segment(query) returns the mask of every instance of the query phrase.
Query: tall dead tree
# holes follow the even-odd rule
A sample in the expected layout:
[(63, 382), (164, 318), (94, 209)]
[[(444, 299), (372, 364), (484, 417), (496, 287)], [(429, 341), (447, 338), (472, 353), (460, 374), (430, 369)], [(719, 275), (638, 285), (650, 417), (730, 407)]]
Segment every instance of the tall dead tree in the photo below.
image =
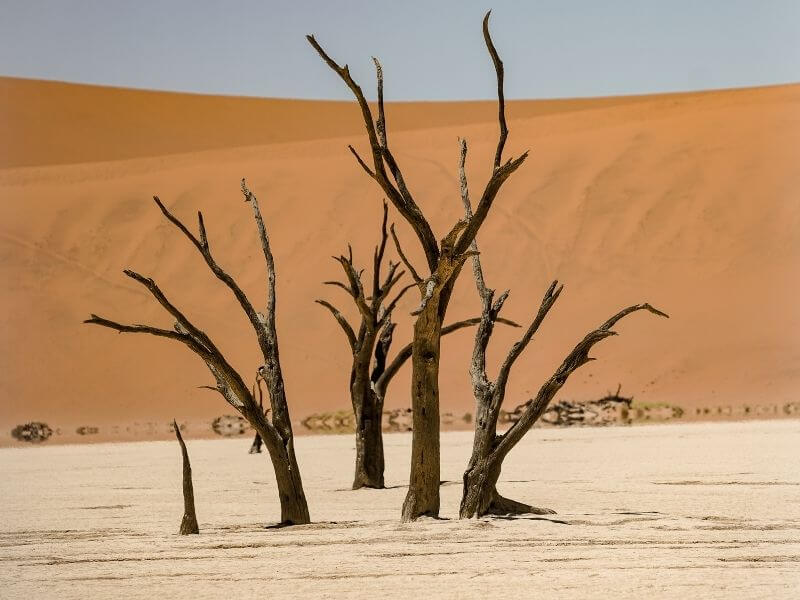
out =
[(183, 439), (177, 422), (173, 419), (173, 426), (181, 449), (182, 459), (182, 484), (184, 503), (184, 512), (179, 531), (180, 535), (199, 534), (199, 529), (196, 516), (194, 498), (191, 466), (186, 445)]
[(247, 420), (264, 441), (269, 453), (276, 477), (281, 509), (281, 523), (286, 524), (303, 524), (311, 522), (296, 458), (292, 430), (279, 357), (275, 317), (276, 298), (275, 289), (275, 267), (267, 233), (259, 208), (257, 199), (242, 180), (241, 188), (245, 200), (252, 208), (266, 264), (267, 276), (266, 313), (257, 312), (243, 291), (235, 281), (216, 261), (211, 252), (202, 213), (198, 212), (199, 239), (154, 196), (154, 201), (168, 220), (180, 230), (198, 251), (214, 275), (230, 289), (246, 314), (255, 332), (264, 361), (257, 371), (266, 384), (270, 401), (271, 419), (259, 405), (241, 376), (229, 363), (207, 334), (194, 325), (165, 295), (154, 280), (131, 270), (123, 271), (126, 275), (146, 288), (175, 320), (172, 330), (137, 324), (126, 325), (94, 315), (84, 322), (109, 328), (124, 333), (144, 333), (181, 342), (202, 359), (217, 382), (214, 388)]
[[(361, 278), (362, 272), (354, 266), (351, 246), (347, 256), (332, 257), (342, 266), (347, 282), (327, 281), (323, 283), (345, 290), (357, 307), (360, 317), (360, 325), (356, 331), (339, 309), (324, 299), (315, 301), (328, 309), (344, 332), (352, 355), (351, 371), (349, 385), (356, 426), (356, 459), (353, 489), (384, 487), (384, 457), (382, 433), (382, 416), (387, 387), (393, 377), (412, 354), (412, 343), (401, 349), (392, 361), (388, 361), (395, 325), (392, 321), (391, 316), (399, 300), (414, 284), (401, 288), (394, 298), (389, 300), (390, 292), (405, 272), (398, 270), (400, 264), (389, 261), (386, 275), (382, 280), (381, 273), (388, 236), (387, 229), (388, 207), (384, 202), (380, 244), (376, 246), (373, 258), (372, 286), (368, 296)], [(440, 334), (444, 335), (478, 323), (481, 319), (474, 318), (453, 323), (443, 327)], [(509, 321), (500, 319), (504, 323), (514, 325)]]
[[(648, 304), (639, 304), (623, 309), (583, 338), (568, 355), (559, 367), (529, 402), (520, 418), (503, 434), (497, 434), (497, 425), (511, 369), (526, 348), (564, 288), (553, 281), (544, 296), (536, 316), (520, 340), (513, 345), (500, 367), (496, 379), (491, 382), (486, 373), (486, 349), (504, 303), (509, 295), (508, 290), (495, 299), (495, 291), (486, 287), (476, 243), (473, 240), (473, 273), (482, 307), (481, 319), (476, 332), (470, 371), (476, 404), (475, 429), (472, 454), (463, 478), (463, 492), (460, 507), (460, 519), (491, 514), (547, 514), (555, 511), (521, 503), (501, 496), (496, 487), (504, 459), (545, 411), (549, 403), (574, 371), (593, 359), (587, 355), (596, 343), (616, 334), (612, 329), (619, 320), (633, 312), (644, 310), (663, 317), (667, 315)], [(462, 139), (459, 172), (462, 198), (467, 218), (472, 214), (465, 171), (467, 144)]]
[(504, 68), (489, 34), (489, 13), (483, 18), (483, 36), (497, 74), (499, 137), (491, 174), (472, 218), (458, 220), (448, 233), (438, 242), (428, 221), (409, 190), (401, 170), (389, 146), (383, 97), (383, 75), (380, 63), (374, 57), (377, 77), (377, 121), (359, 85), (352, 78), (347, 65), (341, 66), (331, 58), (313, 36), (306, 36), (309, 42), (327, 64), (342, 80), (352, 92), (360, 108), (370, 146), (371, 168), (353, 147), (348, 147), (360, 166), (377, 184), (412, 228), (419, 240), (426, 259), (429, 275), (424, 278), (420, 276), (402, 252), (397, 236), (393, 236), (399, 253), (420, 291), (421, 299), (419, 308), (413, 313), (416, 317), (412, 347), (412, 384), (413, 432), (411, 469), (408, 493), (403, 504), (402, 515), (404, 522), (423, 516), (438, 516), (440, 503), (439, 376), (440, 342), (444, 318), (455, 282), (466, 260), (473, 254), (470, 247), (484, 221), (502, 185), (521, 165), (527, 157), (527, 152), (516, 158), (503, 161), (503, 151), (508, 133), (506, 122), (503, 88)]

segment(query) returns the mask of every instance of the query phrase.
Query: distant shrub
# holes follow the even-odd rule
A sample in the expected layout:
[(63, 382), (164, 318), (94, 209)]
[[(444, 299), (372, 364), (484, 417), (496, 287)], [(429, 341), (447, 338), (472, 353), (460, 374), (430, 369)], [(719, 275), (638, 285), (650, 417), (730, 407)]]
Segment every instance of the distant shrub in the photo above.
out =
[(40, 443), (46, 441), (53, 433), (53, 431), (47, 424), (39, 422), (30, 422), (16, 427), (11, 431), (12, 437), (17, 440), (32, 443)]

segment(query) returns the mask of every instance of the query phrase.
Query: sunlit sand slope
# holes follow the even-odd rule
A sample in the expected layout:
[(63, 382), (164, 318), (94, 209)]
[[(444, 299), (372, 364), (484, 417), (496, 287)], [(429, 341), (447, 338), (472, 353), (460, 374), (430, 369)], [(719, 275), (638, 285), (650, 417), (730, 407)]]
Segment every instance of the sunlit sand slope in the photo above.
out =
[[(36, 418), (59, 427), (213, 417), (229, 411), (219, 396), (198, 387), (212, 381), (200, 360), (170, 341), (117, 334), (80, 323), (91, 312), (124, 321), (172, 325), (144, 290), (120, 274), (125, 267), (153, 276), (180, 307), (216, 340), (248, 379), (259, 364), (254, 336), (231, 294), (212, 277), (192, 246), (159, 214), (150, 197), (155, 194), (193, 227), (197, 209), (203, 209), (213, 251), (258, 304), (264, 301), (264, 269), (251, 215), (237, 188), (245, 175), (259, 198), (270, 232), (278, 269), (278, 325), (289, 399), (294, 416), (348, 407), (348, 350), (340, 329), (314, 298), (325, 297), (355, 315), (341, 291), (320, 283), (340, 275), (331, 257), (352, 243), (357, 261), (368, 267), (377, 238), (382, 196), (351, 158), (346, 144), (365, 150), (354, 105), (198, 97), (2, 80), (12, 114), (41, 111), (41, 122), (3, 120), (6, 169), (0, 170), (0, 271), (4, 287), (0, 317), (2, 429)], [(623, 306), (646, 300), (671, 314), (670, 321), (639, 313), (619, 324), (620, 335), (595, 349), (597, 360), (576, 373), (562, 393), (571, 399), (597, 397), (621, 384), (637, 401), (680, 405), (690, 417), (700, 408), (796, 402), (800, 375), (800, 310), (797, 303), (800, 254), (797, 151), (800, 146), (800, 85), (698, 94), (574, 102), (518, 103), (510, 111), (509, 156), (531, 149), (530, 158), (502, 191), (479, 237), (489, 286), (512, 290), (506, 316), (527, 323), (553, 277), (566, 283), (564, 293), (513, 374), (507, 399), (511, 407), (528, 399), (577, 340)], [(440, 236), (462, 215), (456, 176), (459, 135), (470, 141), (468, 168), (474, 198), (486, 180), (497, 136), (492, 103), (415, 104), (387, 106), (391, 140), (410, 187)], [(472, 336), (467, 330), (445, 340), (441, 382), (443, 410), (462, 413), (473, 409), (468, 373)], [(479, 306), (469, 272), (463, 274), (449, 312), (453, 319), (476, 315)], [(415, 296), (410, 293), (396, 313), (398, 345), (408, 340)], [(399, 375), (389, 390), (388, 407), (408, 406), (408, 370)], [(409, 228), (392, 212), (407, 251), (422, 270), (421, 252)], [(503, 329), (493, 341), (491, 360), (497, 362), (519, 333)], [(151, 113), (134, 98), (158, 98)], [(53, 106), (70, 108), (59, 117)]]

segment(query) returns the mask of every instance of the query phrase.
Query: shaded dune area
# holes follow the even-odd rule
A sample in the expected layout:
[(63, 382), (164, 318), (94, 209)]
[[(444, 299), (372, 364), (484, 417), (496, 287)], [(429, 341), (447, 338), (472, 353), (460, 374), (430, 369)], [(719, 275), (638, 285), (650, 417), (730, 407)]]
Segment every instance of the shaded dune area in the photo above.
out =
[[(357, 264), (370, 267), (381, 214), (381, 195), (347, 152), (347, 143), (367, 151), (357, 108), (353, 103), (202, 96), (0, 78), (0, 271), (4, 284), (0, 317), (3, 409), (0, 414), (3, 444), (13, 426), (36, 419), (62, 430), (187, 419), (206, 422), (231, 411), (215, 393), (198, 387), (212, 382), (204, 366), (181, 346), (167, 340), (121, 335), (80, 324), (91, 312), (122, 321), (171, 327), (169, 316), (120, 271), (129, 267), (154, 278), (177, 305), (210, 335), (248, 380), (257, 370), (259, 355), (253, 332), (228, 290), (213, 278), (192, 246), (162, 218), (151, 198), (155, 193), (187, 224), (202, 209), (214, 254), (257, 304), (263, 304), (265, 271), (252, 218), (237, 188), (243, 176), (259, 198), (272, 241), (278, 275), (278, 329), (290, 408), (295, 419), (348, 408), (349, 350), (340, 329), (314, 298), (333, 300), (354, 320), (355, 309), (341, 291), (321, 284), (340, 275), (332, 256), (352, 245)], [(800, 146), (800, 84), (728, 91), (576, 100), (515, 101), (508, 104), (509, 156), (531, 149), (531, 157), (502, 191), (478, 237), (489, 287), (512, 290), (504, 316), (528, 323), (553, 277), (565, 283), (564, 292), (513, 374), (507, 395), (508, 411), (530, 398), (582, 335), (624, 306), (647, 301), (671, 314), (670, 321), (633, 316), (593, 352), (598, 359), (575, 373), (559, 397), (577, 400), (600, 398), (620, 385), (637, 403), (679, 406), (685, 415), (743, 414), (742, 406), (766, 406), (758, 416), (797, 400), (800, 366), (798, 283), (800, 256), (797, 150)], [(470, 143), (467, 171), (475, 197), (488, 179), (497, 133), (494, 102), (387, 103), (388, 128), (407, 182), (440, 238), (461, 215), (457, 171), (459, 135)], [(442, 411), (460, 415), (474, 410), (468, 372), (473, 336), (467, 329), (444, 339), (441, 382)], [(468, 270), (457, 285), (449, 313), (451, 321), (479, 314), (479, 302)], [(409, 340), (416, 299), (410, 292), (396, 311), (396, 346)], [(412, 232), (392, 209), (390, 215), (413, 263), (421, 270), (425, 263)], [(407, 366), (388, 390), (387, 410), (409, 407)], [(490, 348), (490, 365), (496, 365), (520, 332), (498, 328)]]

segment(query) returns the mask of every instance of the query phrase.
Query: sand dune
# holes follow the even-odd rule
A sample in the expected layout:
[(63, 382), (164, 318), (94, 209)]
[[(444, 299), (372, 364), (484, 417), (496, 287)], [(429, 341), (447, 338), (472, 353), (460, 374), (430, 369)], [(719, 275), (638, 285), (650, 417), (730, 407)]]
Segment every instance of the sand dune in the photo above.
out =
[[(0, 146), (0, 167), (104, 161), (232, 147), (318, 139), (361, 134), (363, 126), (359, 114), (348, 102), (228, 97), (128, 89), (57, 82), (0, 77), (0, 139), (13, 142)], [(424, 130), (433, 127), (488, 122), (496, 119), (496, 103), (489, 101), (465, 101), (461, 102), (393, 102), (392, 131)], [(508, 106), (509, 118), (521, 118), (640, 102), (654, 96), (631, 96), (591, 99), (511, 101)], [(674, 94), (672, 98), (683, 99), (693, 94)]]
[[(151, 203), (153, 193), (190, 223), (197, 208), (204, 211), (213, 250), (257, 302), (263, 297), (263, 268), (250, 215), (237, 190), (244, 175), (260, 198), (271, 233), (279, 276), (278, 320), (289, 399), (294, 416), (347, 407), (348, 358), (342, 332), (313, 299), (325, 296), (355, 315), (345, 298), (320, 283), (339, 274), (330, 256), (352, 243), (357, 257), (367, 265), (376, 239), (381, 197), (345, 151), (348, 142), (364, 149), (355, 107), (350, 104), (190, 96), (2, 79), (0, 270), (2, 277), (2, 430), (33, 418), (61, 427), (212, 417), (229, 411), (219, 397), (198, 387), (211, 381), (201, 362), (169, 341), (119, 335), (80, 324), (90, 311), (129, 322), (171, 323), (147, 296), (119, 273), (126, 266), (153, 276), (178, 305), (208, 331), (248, 377), (259, 363), (254, 338), (233, 299)], [(479, 238), (489, 285), (512, 290), (506, 316), (528, 322), (551, 278), (563, 280), (566, 290), (514, 374), (506, 402), (524, 403), (579, 337), (623, 306), (646, 300), (672, 314), (669, 322), (637, 314), (619, 327), (620, 337), (605, 342), (594, 352), (599, 360), (579, 371), (562, 392), (567, 398), (598, 397), (619, 384), (639, 401), (672, 403), (688, 409), (795, 402), (800, 381), (800, 310), (797, 305), (800, 256), (797, 151), (800, 146), (800, 85), (718, 92), (585, 101), (518, 102), (511, 105), (508, 153), (532, 149), (531, 158), (503, 191)], [(392, 141), (412, 189), (440, 235), (461, 215), (455, 174), (458, 135), (470, 141), (468, 170), (474, 195), (485, 181), (496, 136), (493, 103), (403, 103), (387, 106)], [(472, 411), (467, 368), (472, 336), (465, 331), (446, 340), (441, 387), (444, 410)], [(476, 314), (478, 302), (469, 276), (463, 276), (451, 307), (452, 319)], [(408, 406), (408, 372), (403, 372), (389, 389), (389, 407)], [(397, 341), (409, 339), (412, 296), (398, 313)], [(498, 361), (516, 335), (502, 330), (494, 340), (492, 359)], [(422, 265), (411, 232), (393, 214), (410, 254)]]

